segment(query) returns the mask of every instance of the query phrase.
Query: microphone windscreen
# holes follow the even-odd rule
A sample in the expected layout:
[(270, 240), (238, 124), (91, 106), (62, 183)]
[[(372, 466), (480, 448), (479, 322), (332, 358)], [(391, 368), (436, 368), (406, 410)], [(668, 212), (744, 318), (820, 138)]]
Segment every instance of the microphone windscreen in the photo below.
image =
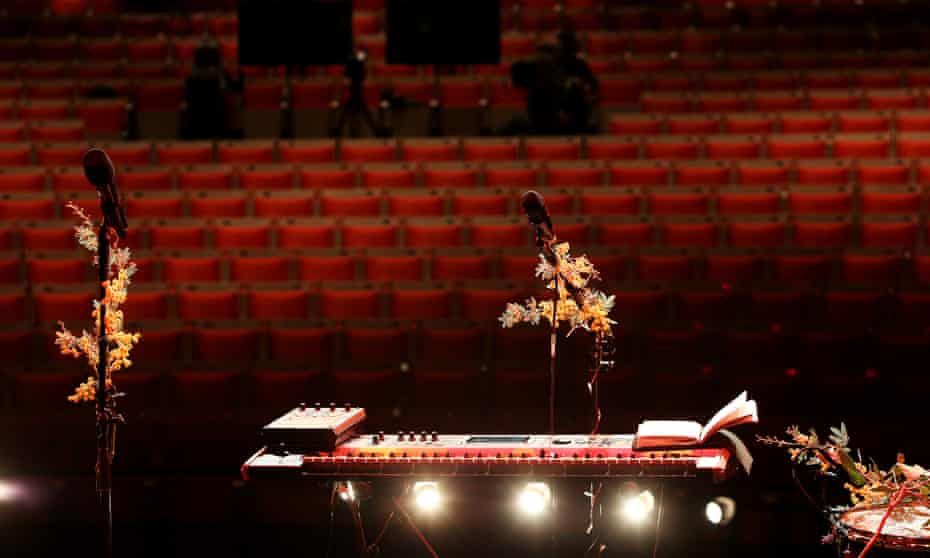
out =
[(548, 217), (543, 198), (538, 192), (531, 190), (524, 193), (521, 197), (521, 204), (530, 221), (537, 224), (545, 221)]
[(83, 164), (86, 177), (91, 184), (98, 188), (113, 184), (115, 177), (115, 169), (112, 162), (104, 150), (97, 148), (91, 148), (83, 155)]

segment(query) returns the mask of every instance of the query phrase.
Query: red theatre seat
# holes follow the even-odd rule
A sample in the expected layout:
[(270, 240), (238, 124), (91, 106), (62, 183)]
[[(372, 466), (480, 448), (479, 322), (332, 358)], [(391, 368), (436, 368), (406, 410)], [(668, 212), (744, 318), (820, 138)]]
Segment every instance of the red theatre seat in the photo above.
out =
[(640, 210), (640, 196), (632, 192), (617, 192), (600, 189), (596, 190), (583, 190), (580, 195), (580, 215), (637, 215)]
[(476, 186), (479, 181), (479, 175), (477, 169), (469, 163), (462, 164), (451, 164), (445, 165), (437, 164), (425, 165), (421, 172), (424, 186), (429, 187), (469, 187)]
[(149, 237), (152, 249), (200, 249), (204, 247), (206, 243), (205, 236), (205, 228), (199, 225), (158, 225), (151, 228), (149, 232)]
[(510, 288), (498, 289), (488, 289), (466, 288), (462, 293), (462, 317), (468, 320), (482, 321), (496, 320), (503, 312), (507, 304), (511, 302), (523, 302), (523, 295), (519, 290)]
[(376, 318), (380, 316), (380, 302), (378, 292), (370, 289), (350, 290), (324, 289), (320, 293), (320, 313), (322, 318), (337, 320), (353, 320), (371, 318)]
[(373, 281), (423, 281), (425, 262), (421, 256), (413, 255), (389, 256), (370, 256), (365, 259), (365, 270), (366, 278)]
[(494, 187), (509, 187), (532, 188), (537, 185), (537, 168), (528, 164), (520, 164), (508, 165), (500, 164), (502, 165), (487, 166), (484, 173), (486, 185)]
[(369, 224), (357, 223), (345, 223), (342, 228), (342, 246), (345, 248), (375, 248), (377, 247), (386, 248), (398, 246), (399, 228), (397, 225), (389, 223), (373, 223)]
[(489, 248), (506, 246), (511, 247), (524, 246), (528, 245), (529, 239), (528, 228), (521, 223), (474, 223), (471, 228), (471, 245), (478, 247), (485, 247)]
[(178, 317), (185, 320), (234, 320), (239, 318), (239, 297), (237, 292), (231, 291), (182, 291), (177, 294), (177, 307)]
[(170, 257), (162, 260), (162, 279), (168, 283), (217, 282), (221, 277), (221, 260), (217, 257)]
[(355, 267), (357, 262), (353, 256), (302, 256), (298, 258), (298, 278), (302, 281), (350, 281), (356, 279)]
[(461, 246), (463, 242), (463, 227), (453, 221), (438, 221), (430, 223), (426, 222), (408, 223), (405, 227), (405, 245), (414, 248), (436, 248)]
[(849, 241), (850, 227), (848, 223), (840, 221), (823, 221), (821, 222), (796, 222), (794, 230), (794, 244), (801, 247), (812, 248), (844, 247)]
[(263, 142), (225, 142), (217, 145), (217, 161), (223, 163), (246, 164), (250, 164), (273, 163), (275, 159), (274, 144)]
[(214, 243), (217, 248), (255, 249), (270, 248), (271, 244), (271, 227), (267, 225), (230, 225), (222, 224), (213, 228)]
[(626, 222), (622, 223), (604, 223), (598, 226), (597, 233), (599, 240), (602, 245), (613, 247), (641, 247), (650, 246), (655, 243), (655, 232), (654, 227), (651, 223), (637, 222)]
[[(0, 291), (0, 322), (21, 322), (26, 320), (26, 295), (20, 292), (16, 292)], [(65, 318), (55, 316), (53, 307), (47, 307), (45, 310), (44, 321), (54, 321)], [(90, 298), (86, 301), (88, 306), (82, 306), (81, 309), (85, 316), (89, 317), (90, 307)], [(55, 303), (50, 301), (45, 304)], [(49, 316), (48, 311), (53, 312)], [(34, 301), (38, 305), (38, 300)], [(38, 306), (35, 311), (38, 312)]]
[(406, 166), (375, 167), (369, 166), (363, 168), (360, 173), (361, 185), (371, 188), (401, 188), (412, 187), (416, 185), (416, 176), (414, 170)]
[(445, 281), (470, 280), (490, 279), (490, 258), (485, 255), (476, 254), (472, 255), (444, 255), (438, 254), (432, 259), (431, 270), (431, 279)]
[(316, 164), (323, 163), (333, 163), (336, 159), (335, 144), (331, 141), (292, 141), (279, 143), (278, 148), (280, 161), (286, 163), (312, 163)]
[(311, 224), (287, 223), (279, 226), (277, 233), (277, 247), (288, 249), (325, 248), (335, 247), (335, 227), (331, 224)]
[(156, 145), (155, 152), (157, 161), (162, 164), (180, 165), (201, 164), (212, 162), (213, 156), (213, 148), (212, 144), (204, 142), (192, 142), (190, 143), (166, 143)]
[(509, 213), (509, 201), (508, 196), (502, 193), (489, 194), (479, 193), (464, 193), (454, 195), (452, 201), (452, 213), (457, 216), (500, 215), (505, 215)]
[(340, 150), (340, 157), (343, 162), (359, 162), (363, 163), (380, 162), (390, 162), (395, 160), (396, 150), (396, 146), (393, 142), (367, 141), (362, 140), (358, 141), (347, 141), (342, 143)]
[(89, 278), (87, 261), (83, 258), (64, 258), (62, 259), (31, 259), (27, 261), (27, 276), (30, 283), (39, 284), (43, 283), (56, 284), (77, 284), (86, 282)]
[(369, 190), (356, 194), (340, 193), (332, 194), (323, 194), (320, 198), (320, 211), (322, 216), (339, 217), (378, 217), (381, 212), (381, 198), (374, 192)]
[(299, 289), (293, 290), (253, 290), (248, 293), (248, 314), (251, 319), (264, 320), (301, 320), (309, 317), (308, 295), (306, 291)]
[(331, 352), (330, 347), (331, 330), (323, 328), (280, 328), (274, 327), (269, 334), (269, 357), (273, 360), (288, 363), (300, 363), (302, 368), (327, 368)]
[(240, 188), (247, 190), (256, 190), (260, 191), (275, 190), (287, 190), (293, 188), (294, 184), (294, 176), (291, 168), (278, 166), (272, 167), (254, 167), (250, 165), (240, 169), (238, 175)]
[(454, 161), (458, 159), (459, 149), (458, 143), (450, 140), (431, 141), (419, 140), (408, 140), (403, 143), (401, 147), (401, 156), (404, 161)]
[(269, 196), (266, 191), (264, 194), (260, 194), (253, 198), (254, 217), (270, 218), (279, 217), (312, 217), (315, 211), (313, 195), (307, 195), (303, 193), (299, 193), (294, 195), (274, 196)]
[(397, 319), (410, 320), (435, 320), (448, 319), (451, 314), (451, 292), (447, 289), (438, 288), (434, 289), (395, 289), (391, 291), (390, 298), (391, 316)]
[(714, 223), (704, 222), (689, 222), (687, 223), (667, 223), (662, 227), (663, 233), (664, 244), (668, 246), (691, 246), (712, 247), (716, 245), (718, 234), (717, 227)]
[[(92, 301), (95, 293), (87, 292), (41, 292), (33, 294), (33, 309), (36, 321), (40, 323), (53, 323), (61, 320), (66, 322), (84, 320), (89, 320), (92, 309)], [(16, 320), (21, 321), (22, 317)]]
[(762, 221), (754, 222), (730, 222), (727, 226), (727, 235), (730, 246), (742, 248), (774, 248), (782, 246), (785, 240), (785, 225), (780, 222)]
[(244, 256), (232, 258), (230, 262), (230, 279), (248, 283), (252, 282), (285, 281), (289, 279), (289, 260), (282, 256), (270, 256), (264, 257)]

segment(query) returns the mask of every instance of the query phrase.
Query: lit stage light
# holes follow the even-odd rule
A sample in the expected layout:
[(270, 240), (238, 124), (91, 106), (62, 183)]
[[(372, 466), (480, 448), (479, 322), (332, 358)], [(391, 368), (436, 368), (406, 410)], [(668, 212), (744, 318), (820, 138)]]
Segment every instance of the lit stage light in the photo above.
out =
[(655, 507), (655, 500), (653, 494), (648, 490), (644, 490), (638, 494), (626, 497), (622, 502), (621, 513), (629, 521), (633, 523), (639, 523), (649, 516)]
[(721, 496), (709, 501), (705, 507), (705, 518), (713, 525), (721, 526), (726, 525), (730, 522), (735, 514), (736, 505), (734, 500), (728, 497)]
[(355, 491), (352, 482), (341, 483), (337, 488), (337, 491), (341, 500), (347, 502), (351, 502), (355, 500)]
[(521, 491), (518, 496), (517, 503), (519, 510), (525, 515), (531, 517), (537, 517), (545, 513), (551, 501), (551, 491), (546, 483), (538, 482), (529, 482)]
[(417, 482), (412, 486), (413, 498), (419, 510), (429, 513), (435, 512), (440, 508), (442, 499), (441, 494), (439, 490), (438, 483), (430, 481), (428, 482)]
[(5, 502), (10, 502), (16, 499), (20, 496), (20, 489), (18, 485), (8, 481), (0, 480), (0, 503)]

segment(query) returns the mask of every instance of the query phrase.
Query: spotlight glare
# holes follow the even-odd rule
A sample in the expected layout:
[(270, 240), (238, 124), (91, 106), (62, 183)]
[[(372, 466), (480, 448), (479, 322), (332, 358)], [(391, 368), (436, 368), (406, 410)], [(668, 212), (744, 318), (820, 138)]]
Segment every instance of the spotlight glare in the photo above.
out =
[(518, 496), (517, 504), (521, 512), (526, 516), (535, 517), (539, 516), (545, 512), (551, 500), (551, 493), (547, 484), (540, 482), (531, 482), (524, 487)]
[(355, 500), (355, 493), (354, 488), (351, 482), (346, 482), (340, 486), (338, 490), (340, 499), (346, 502), (350, 502)]
[(11, 501), (15, 499), (19, 496), (19, 490), (18, 486), (11, 482), (4, 481), (0, 481), (0, 502), (4, 502)]
[(709, 501), (705, 507), (705, 516), (708, 522), (715, 526), (723, 526), (728, 524), (734, 518), (736, 507), (735, 501), (731, 498), (724, 496), (719, 496)]
[(421, 511), (431, 513), (437, 511), (441, 504), (441, 496), (437, 482), (416, 482), (413, 487), (413, 492), (414, 500), (417, 506)]
[(650, 491), (645, 490), (636, 495), (626, 498), (623, 502), (621, 511), (624, 517), (631, 522), (638, 523), (644, 520), (653, 510), (655, 505), (655, 501), (654, 497)]

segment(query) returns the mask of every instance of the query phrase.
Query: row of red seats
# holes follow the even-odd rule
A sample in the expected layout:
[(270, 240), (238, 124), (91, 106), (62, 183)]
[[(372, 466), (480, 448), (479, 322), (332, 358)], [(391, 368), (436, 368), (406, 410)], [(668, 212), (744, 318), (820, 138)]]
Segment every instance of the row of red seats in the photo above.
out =
[[(72, 142), (85, 140), (88, 132), (84, 119), (69, 118), (57, 120), (32, 120), (20, 121), (0, 120), (0, 135), (18, 142), (29, 140), (35, 142)], [(14, 152), (10, 154), (10, 162), (16, 165), (26, 165), (31, 163), (28, 152), (23, 158), (20, 146), (12, 148)], [(106, 122), (101, 123), (97, 122), (95, 126), (95, 132), (99, 132), (103, 126), (110, 127)], [(3, 145), (0, 143), (0, 151), (5, 151)], [(108, 131), (116, 131), (114, 127)], [(0, 108), (0, 114), (5, 109)], [(5, 158), (0, 154), (0, 159)]]
[(844, 111), (864, 109), (873, 110), (911, 110), (921, 108), (925, 105), (925, 91), (918, 89), (874, 89), (858, 90), (839, 87), (837, 88), (801, 90), (776, 90), (731, 94), (718, 92), (694, 95), (679, 93), (644, 93), (641, 97), (641, 108), (643, 112), (667, 113), (696, 112), (754, 112), (775, 112), (808, 110), (817, 111)]
[[(610, 136), (541, 138), (491, 138), (379, 140), (325, 140), (285, 141), (265, 140), (229, 142), (168, 142), (152, 144), (147, 142), (106, 143), (101, 146), (112, 154), (114, 162), (129, 173), (154, 171), (146, 165), (208, 165), (214, 162), (243, 166), (279, 163), (354, 163), (364, 174), (375, 169), (385, 171), (385, 186), (416, 185), (417, 163), (428, 163), (422, 166), (426, 185), (475, 184), (479, 174), (504, 173), (488, 184), (499, 186), (507, 168), (513, 171), (514, 184), (534, 183), (535, 166), (542, 165), (550, 175), (561, 169), (575, 169), (579, 176), (565, 178), (585, 185), (603, 183), (603, 161), (614, 160), (613, 167), (641, 164), (620, 160), (637, 159), (675, 160), (712, 159), (712, 166), (723, 167), (726, 161), (767, 158), (784, 166), (794, 159), (873, 159), (930, 157), (930, 134), (923, 132), (881, 133), (817, 133), (818, 128), (832, 126), (831, 116), (815, 113), (805, 115), (784, 113), (772, 120), (727, 114), (727, 126), (772, 126), (778, 117), (783, 127), (800, 133), (764, 133), (718, 134), (721, 121), (718, 116), (669, 118), (665, 119), (632, 116), (614, 119), (610, 126), (622, 134)], [(82, 142), (22, 144), (26, 131), (26, 122), (0, 123), (0, 129), (0, 147), (0, 163), (4, 166), (40, 165), (50, 167), (75, 167), (90, 145)], [(333, 187), (356, 185), (353, 167), (333, 165), (304, 166), (300, 173), (330, 173)], [(914, 127), (930, 125), (930, 112), (907, 115)], [(291, 186), (290, 181), (275, 180), (272, 189)], [(659, 134), (664, 123), (678, 134)], [(56, 128), (54, 123), (35, 124), (35, 128)], [(582, 159), (593, 161), (578, 164), (558, 163)], [(401, 161), (409, 164), (384, 165)], [(566, 184), (558, 176), (557, 185)], [(683, 170), (691, 164), (680, 163)], [(281, 164), (276, 170), (290, 168)], [(222, 165), (213, 168), (220, 173)]]
[[(740, 187), (568, 188), (540, 189), (546, 200), (549, 213), (558, 217), (700, 215), (797, 215), (822, 214), (864, 216), (895, 214), (920, 219), (925, 203), (925, 192), (915, 187), (885, 186), (859, 189), (842, 186)], [(422, 192), (386, 190), (324, 190), (319, 192), (277, 193), (219, 192), (172, 193), (134, 192), (126, 201), (127, 214), (133, 219), (214, 218), (246, 218), (324, 217), (333, 218), (380, 217), (465, 217), (522, 215), (520, 200), (524, 189), (484, 188), (480, 189), (434, 189)], [(0, 218), (69, 217), (72, 211), (65, 205), (72, 200), (96, 214), (96, 202), (89, 192), (85, 196), (40, 194), (25, 196), (0, 196)], [(59, 215), (53, 214), (55, 206), (59, 208)]]
[[(50, 141), (57, 142), (82, 140), (84, 131), (90, 134), (118, 134), (126, 131), (129, 106), (125, 99), (102, 100), (86, 100), (73, 101), (40, 101), (18, 104), (0, 103), (0, 142), (19, 142), (28, 139), (35, 141)], [(79, 120), (82, 124), (81, 133), (63, 131), (70, 126), (75, 127), (69, 120)], [(36, 132), (36, 128), (57, 128), (59, 132)]]
[[(136, 290), (123, 308), (127, 321), (172, 320), (226, 322), (233, 328), (249, 327), (247, 320), (279, 322), (309, 320), (368, 321), (377, 326), (388, 320), (436, 320), (465, 319), (481, 327), (497, 327), (497, 320), (509, 302), (521, 302), (529, 296), (548, 296), (539, 288), (504, 283), (495, 288), (493, 282), (485, 287), (464, 287), (451, 289), (443, 285), (415, 284), (408, 287), (383, 290), (373, 287), (270, 290), (218, 285), (194, 285), (174, 289)], [(617, 298), (617, 310), (611, 315), (622, 322), (626, 331), (635, 331), (657, 322), (743, 323), (800, 325), (829, 322), (839, 326), (875, 326), (882, 311), (900, 324), (927, 324), (930, 295), (927, 291), (888, 292), (879, 288), (883, 281), (863, 290), (838, 289), (816, 290), (754, 289), (744, 292), (726, 288), (700, 289), (685, 288), (671, 292), (657, 288), (609, 289)], [(6, 324), (20, 324), (30, 320), (38, 324), (51, 325), (61, 321), (74, 328), (89, 322), (94, 293), (92, 289), (43, 287), (30, 295), (5, 289), (0, 296), (3, 312), (0, 317)]]
[[(454, 282), (496, 279), (523, 281), (530, 277), (539, 259), (530, 251), (440, 251), (433, 253), (424, 251), (357, 253), (332, 253), (299, 256), (260, 252), (243, 255), (219, 255), (199, 252), (141, 253), (135, 258), (140, 270), (132, 280), (141, 284), (233, 283), (237, 284), (313, 282), (322, 281), (324, 285), (349, 281), (397, 281), (408, 283), (428, 280)], [(604, 279), (609, 281), (712, 282), (728, 285), (775, 281), (785, 283), (891, 286), (914, 283), (925, 285), (930, 283), (930, 256), (913, 256), (892, 251), (848, 250), (842, 253), (762, 253), (759, 247), (741, 250), (683, 250), (599, 251), (591, 255)], [(91, 271), (86, 258), (57, 256), (45, 253), (29, 254), (23, 263), (18, 255), (0, 253), (0, 284), (92, 285)], [(447, 289), (449, 285), (441, 285), (434, 288)]]
[[(686, 55), (670, 60), (666, 57), (645, 56), (627, 57), (608, 55), (586, 56), (586, 62), (603, 81), (625, 80), (638, 91), (729, 91), (848, 87), (871, 88), (923, 87), (928, 84), (927, 71), (922, 68), (930, 61), (930, 55), (923, 51), (889, 51), (857, 63), (847, 61), (840, 70), (829, 64), (818, 65), (814, 68), (796, 67), (787, 70), (778, 68), (778, 63), (765, 58), (732, 56), (724, 63), (714, 61), (705, 56)], [(0, 80), (106, 80), (119, 87), (121, 78), (152, 79), (182, 78), (188, 76), (193, 65), (191, 60), (148, 60), (129, 63), (122, 59), (110, 60), (88, 60), (48, 61), (25, 64), (0, 61)], [(378, 79), (403, 77), (423, 79), (433, 77), (435, 68), (428, 66), (386, 64), (384, 60), (371, 60), (368, 66), (368, 77)], [(500, 64), (460, 66), (456, 69), (455, 76), (509, 77), (512, 63), (525, 57), (503, 57)], [(239, 66), (234, 59), (226, 63), (227, 70), (252, 78), (283, 80), (289, 73), (286, 67)], [(330, 81), (344, 76), (344, 65), (301, 67), (301, 74), (312, 79)]]
[(709, 93), (714, 92), (744, 92), (751, 91), (762, 92), (776, 90), (858, 88), (863, 90), (876, 89), (892, 89), (905, 87), (918, 88), (928, 85), (928, 72), (923, 69), (921, 60), (915, 58), (906, 64), (889, 64), (885, 67), (841, 69), (782, 71), (716, 72), (686, 73), (677, 72), (652, 74), (643, 76), (629, 76), (639, 78), (643, 91), (688, 91)]
[(808, 133), (901, 133), (924, 132), (930, 131), (930, 111), (914, 110), (876, 111), (859, 110), (834, 112), (814, 111), (798, 111), (767, 113), (727, 112), (651, 114), (616, 114), (608, 117), (608, 133), (620, 135), (656, 135), (660, 134), (697, 135), (729, 134), (758, 135)]
[[(470, 219), (443, 218), (379, 219), (347, 219), (343, 224), (331, 219), (290, 219), (278, 224), (262, 219), (226, 219), (212, 220), (184, 219), (133, 223), (128, 246), (139, 249), (169, 250), (232, 249), (406, 248), (465, 247), (490, 248), (531, 246), (531, 235), (522, 218), (475, 217)], [(746, 248), (842, 248), (849, 246), (912, 248), (919, 243), (922, 226), (907, 217), (869, 219), (860, 222), (843, 215), (809, 215), (786, 219), (764, 216), (736, 218), (687, 216), (657, 218), (639, 217), (576, 218), (559, 226), (560, 239), (582, 246), (621, 247), (696, 247), (711, 248), (722, 246)], [(22, 235), (28, 238), (49, 238), (49, 243), (43, 249), (71, 249), (68, 227), (53, 227)], [(8, 249), (13, 247), (12, 227), (6, 227), (0, 241)]]
[[(280, 215), (305, 215), (313, 190), (345, 190), (344, 196), (368, 197), (377, 196), (380, 190), (395, 190), (397, 195), (429, 196), (444, 188), (462, 190), (461, 195), (495, 194), (491, 188), (579, 187), (596, 189), (608, 185), (620, 187), (647, 186), (653, 188), (672, 185), (717, 188), (732, 185), (777, 186), (850, 186), (910, 186), (930, 183), (930, 161), (864, 160), (860, 161), (806, 159), (795, 161), (682, 161), (672, 164), (667, 161), (649, 161), (537, 165), (526, 163), (476, 165), (462, 164), (405, 165), (375, 164), (364, 167), (334, 165), (251, 167), (236, 168), (228, 165), (198, 165), (187, 167), (121, 167), (119, 186), (128, 192), (151, 193), (181, 190), (202, 197), (240, 190), (263, 192), (261, 213)], [(0, 195), (7, 209), (0, 219), (53, 219), (59, 215), (60, 207), (49, 194), (41, 194), (48, 189), (78, 197), (87, 189), (87, 182), (80, 168), (66, 167), (47, 172), (44, 168), (0, 168)], [(274, 208), (276, 197), (303, 199), (302, 205), (292, 211), (280, 203)], [(295, 191), (295, 177), (301, 191)]]

